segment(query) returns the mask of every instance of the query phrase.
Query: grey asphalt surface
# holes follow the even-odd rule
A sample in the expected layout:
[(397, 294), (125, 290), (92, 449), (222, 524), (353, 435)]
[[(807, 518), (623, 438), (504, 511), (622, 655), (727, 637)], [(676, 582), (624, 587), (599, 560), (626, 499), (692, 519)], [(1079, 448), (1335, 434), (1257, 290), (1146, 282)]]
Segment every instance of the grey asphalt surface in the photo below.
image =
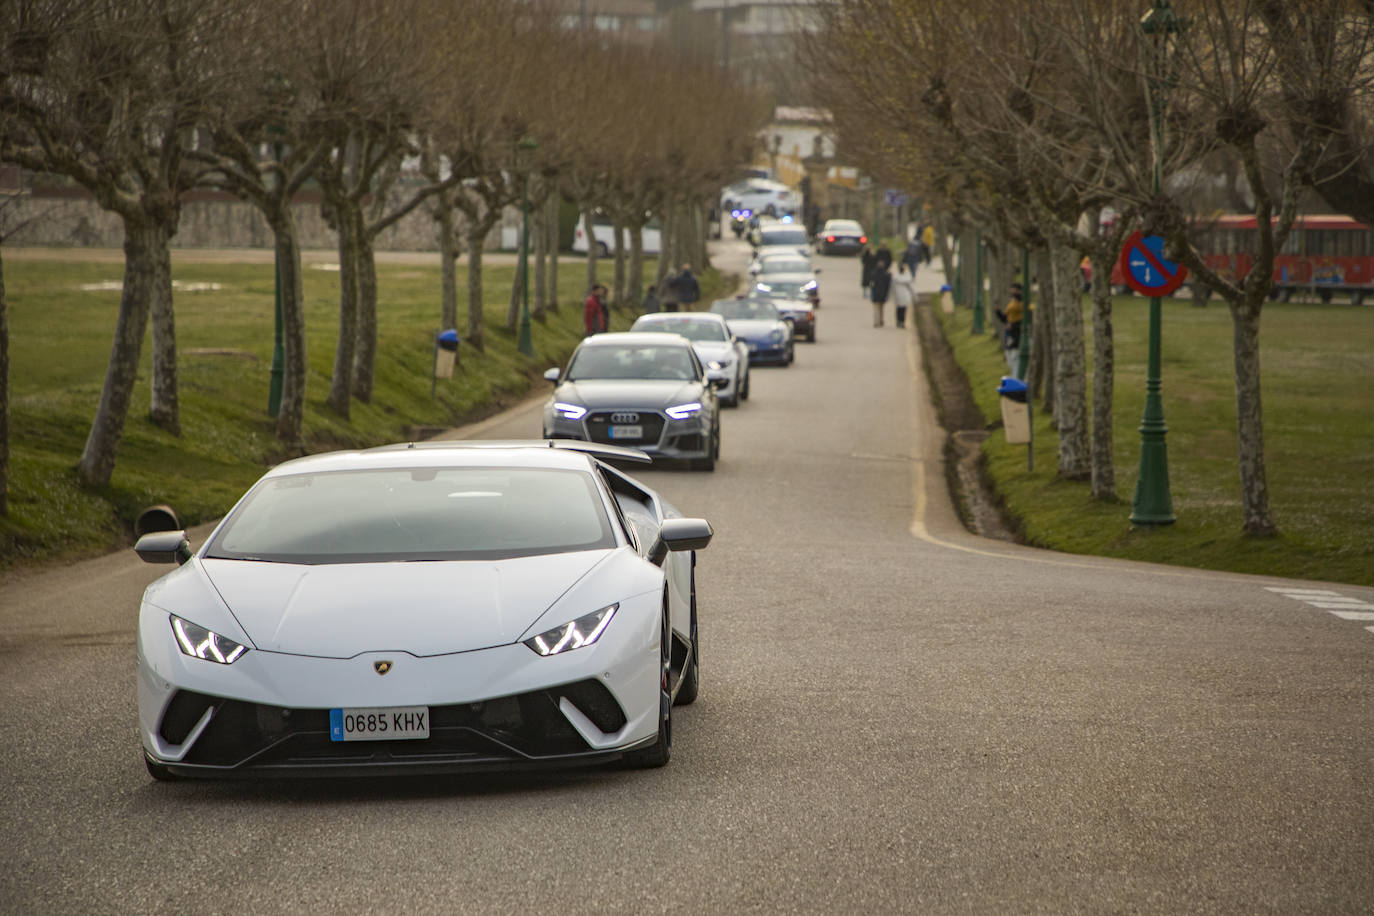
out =
[[(701, 700), (675, 712), (674, 761), (661, 771), (250, 784), (154, 784), (143, 771), (135, 725), (132, 634), (140, 589), (161, 571), (122, 554), (19, 580), (0, 588), (0, 726), (11, 747), (0, 766), (0, 912), (308, 912), (635, 913), (1372, 912), (1374, 904), (1374, 631), (1268, 588), (1323, 588), (1369, 602), (1374, 590), (1064, 556), (975, 538), (958, 528), (938, 470), (942, 435), (934, 424), (911, 331), (872, 328), (853, 259), (825, 258), (818, 345), (800, 345), (792, 368), (756, 370), (751, 400), (724, 415), (723, 454), (716, 472), (637, 471), (686, 513), (710, 518), (718, 535), (697, 566), (704, 662)], [(456, 435), (501, 438), (539, 436), (539, 407), (534, 402)], [(717, 263), (729, 267), (744, 251), (726, 241)]]

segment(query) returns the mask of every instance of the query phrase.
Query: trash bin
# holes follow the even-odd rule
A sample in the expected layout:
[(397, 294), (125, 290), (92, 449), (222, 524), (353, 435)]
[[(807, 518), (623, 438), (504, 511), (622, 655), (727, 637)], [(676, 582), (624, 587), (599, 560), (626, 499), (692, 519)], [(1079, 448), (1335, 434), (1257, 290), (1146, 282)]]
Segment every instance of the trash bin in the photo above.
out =
[(459, 343), (459, 338), (456, 329), (449, 329), (438, 333), (436, 340), (434, 374), (435, 378), (451, 378), (456, 360)]
[(180, 530), (184, 527), (176, 512), (170, 506), (163, 504), (145, 507), (137, 516), (134, 527), (136, 537), (155, 532)]
[(940, 291), (940, 298), (942, 310), (945, 314), (953, 314), (955, 307), (952, 288), (947, 284), (941, 286)]
[(1003, 376), (998, 391), (1005, 435), (1007, 444), (1022, 444), (1031, 442), (1030, 427), (1030, 412), (1027, 387), (1025, 383), (1013, 377)]

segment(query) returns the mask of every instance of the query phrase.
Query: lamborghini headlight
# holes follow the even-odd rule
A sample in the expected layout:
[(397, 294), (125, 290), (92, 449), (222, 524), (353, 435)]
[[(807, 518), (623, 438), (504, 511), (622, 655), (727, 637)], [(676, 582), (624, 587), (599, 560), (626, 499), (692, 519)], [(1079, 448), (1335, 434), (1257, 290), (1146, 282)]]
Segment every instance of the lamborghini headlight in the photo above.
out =
[(619, 605), (615, 604), (603, 608), (572, 621), (544, 632), (524, 641), (525, 645), (542, 656), (550, 656), (589, 645), (597, 641), (610, 622)]
[(183, 654), (221, 664), (229, 665), (241, 657), (248, 651), (247, 647), (196, 624), (173, 615), (168, 616), (180, 650)]

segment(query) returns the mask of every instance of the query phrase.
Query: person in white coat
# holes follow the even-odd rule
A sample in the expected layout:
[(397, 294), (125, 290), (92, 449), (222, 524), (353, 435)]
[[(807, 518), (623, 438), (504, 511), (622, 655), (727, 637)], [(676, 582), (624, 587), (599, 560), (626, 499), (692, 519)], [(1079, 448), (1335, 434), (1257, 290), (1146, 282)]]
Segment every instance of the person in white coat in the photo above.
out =
[(914, 306), (914, 278), (905, 261), (898, 264), (898, 271), (892, 282), (892, 292), (896, 313), (896, 325), (899, 329), (904, 327), (908, 308)]

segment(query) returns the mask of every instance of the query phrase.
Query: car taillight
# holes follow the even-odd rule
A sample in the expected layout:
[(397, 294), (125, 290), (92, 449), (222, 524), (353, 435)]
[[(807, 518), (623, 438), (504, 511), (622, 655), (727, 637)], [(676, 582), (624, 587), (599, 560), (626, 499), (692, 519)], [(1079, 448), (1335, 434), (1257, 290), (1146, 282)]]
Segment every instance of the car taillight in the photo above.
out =
[(835, 240), (835, 238), (832, 234), (831, 236), (827, 236), (827, 242), (832, 244)]
[(861, 236), (859, 240), (861, 244), (866, 244), (867, 240), (866, 236)]

